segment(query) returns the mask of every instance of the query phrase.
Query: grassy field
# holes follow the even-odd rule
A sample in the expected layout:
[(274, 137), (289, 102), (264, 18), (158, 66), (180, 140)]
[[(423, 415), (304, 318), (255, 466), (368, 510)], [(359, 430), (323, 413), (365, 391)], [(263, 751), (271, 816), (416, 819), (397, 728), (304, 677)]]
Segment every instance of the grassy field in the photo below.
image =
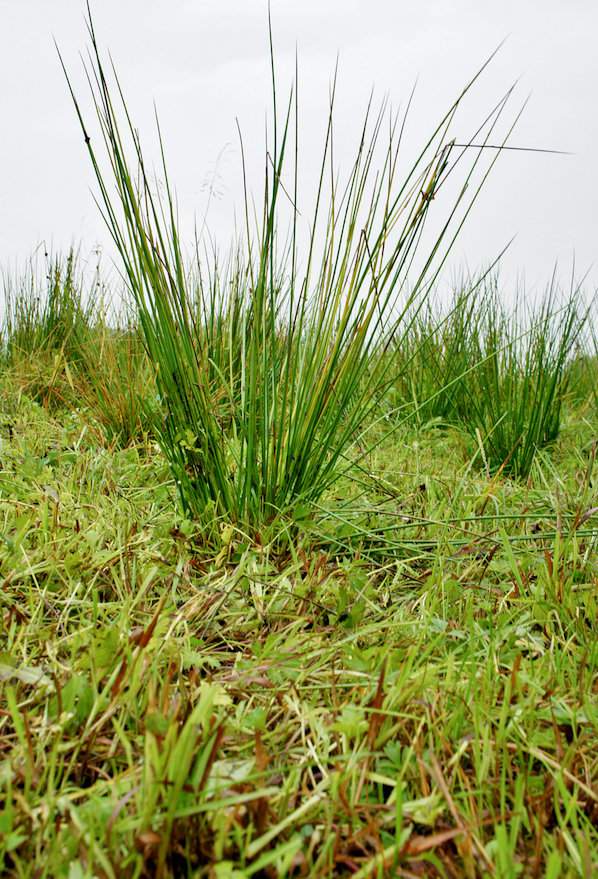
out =
[(168, 464), (151, 435), (114, 444), (115, 431), (104, 427), (102, 406), (92, 408), (78, 389), (77, 368), (53, 350), (35, 355), (35, 377), (22, 352), (5, 369), (1, 389), (0, 510), (2, 517), (0, 675), (0, 856), (5, 874), (19, 876), (436, 876), (594, 876), (598, 867), (598, 687), (595, 406), (567, 396), (558, 441), (536, 456), (525, 481), (491, 472), (476, 438), (461, 427), (411, 419), (391, 434), (378, 426), (380, 445), (298, 519), (281, 518), (252, 532), (221, 517), (185, 518)]
[(0, 873), (18, 877), (190, 877), (216, 879), (305, 877), (590, 878), (598, 875), (598, 500), (596, 477), (598, 359), (594, 324), (580, 290), (561, 291), (555, 279), (534, 303), (520, 291), (513, 309), (494, 270), (461, 279), (451, 299), (434, 294), (446, 259), (496, 157), (507, 93), (463, 147), (451, 135), (453, 119), (477, 75), (432, 131), (410, 169), (398, 164), (405, 119), (368, 109), (349, 174), (343, 178), (333, 164), (333, 110), (327, 123), (319, 181), (311, 214), (299, 197), (297, 104), (275, 98), (261, 208), (246, 207), (246, 229), (225, 261), (211, 253), (185, 255), (165, 158), (157, 186), (117, 81), (102, 60), (90, 21), (93, 131), (73, 90), (101, 208), (119, 258), (126, 295), (80, 273), (76, 255), (51, 257), (19, 276), (5, 276), (0, 349)]

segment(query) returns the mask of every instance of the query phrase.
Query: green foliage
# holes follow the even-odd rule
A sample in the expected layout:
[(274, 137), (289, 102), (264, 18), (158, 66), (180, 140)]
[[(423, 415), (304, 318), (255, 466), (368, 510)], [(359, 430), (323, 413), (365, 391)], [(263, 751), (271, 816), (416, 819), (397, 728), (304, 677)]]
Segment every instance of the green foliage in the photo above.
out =
[(412, 412), (421, 426), (436, 424), (460, 425), (481, 444), (481, 461), (493, 473), (499, 470), (515, 478), (527, 479), (537, 451), (555, 440), (560, 432), (563, 401), (572, 388), (577, 400), (587, 400), (592, 394), (592, 358), (573, 358), (587, 319), (576, 290), (567, 298), (560, 297), (554, 283), (538, 306), (526, 305), (524, 291), (518, 291), (519, 305), (509, 311), (500, 294), (498, 276), (486, 274), (475, 283), (461, 286), (448, 306), (434, 306), (429, 303), (417, 313), (409, 334), (392, 353), (403, 365), (399, 379), (385, 400), (391, 417), (402, 419)]
[(500, 301), (496, 289), (490, 289), (485, 302), (479, 341), (478, 366), (468, 374), (468, 410), (464, 423), (467, 429), (477, 434), (483, 447), (483, 456), (492, 473), (501, 470), (518, 478), (527, 479), (537, 451), (556, 440), (560, 430), (563, 401), (567, 392), (568, 364), (585, 319), (576, 294), (561, 302), (555, 287), (551, 286), (543, 301), (536, 308), (520, 303), (510, 315)]
[(567, 367), (566, 374), (567, 393), (568, 399), (580, 407), (585, 404), (592, 416), (598, 415), (598, 317), (596, 313), (596, 299), (588, 311), (583, 333), (577, 343), (575, 352)]
[[(228, 274), (213, 260), (208, 282), (194, 289), (182, 254), (176, 213), (161, 142), (165, 198), (160, 198), (147, 172), (141, 146), (117, 81), (110, 85), (90, 22), (93, 48), (89, 78), (109, 165), (105, 172), (74, 97), (98, 183), (104, 215), (120, 256), (137, 309), (148, 355), (156, 370), (156, 381), (163, 413), (157, 432), (188, 514), (200, 519), (207, 509), (251, 529), (262, 525), (304, 503), (318, 501), (346, 466), (346, 457), (389, 383), (390, 359), (380, 357), (392, 342), (404, 334), (452, 240), (448, 233), (459, 209), (467, 213), (478, 190), (465, 202), (465, 192), (480, 159), (479, 151), (464, 170), (464, 184), (449, 209), (449, 217), (425, 254), (417, 248), (432, 199), (452, 169), (455, 146), (446, 133), (465, 91), (439, 123), (414, 164), (398, 184), (399, 120), (367, 110), (351, 172), (342, 186), (333, 166), (333, 117), (329, 117), (304, 268), (299, 270), (297, 144), (289, 145), (297, 131), (297, 108), (291, 96), (285, 115), (279, 119), (275, 85), (272, 142), (266, 165), (261, 222), (254, 234), (250, 227)], [(290, 240), (281, 248), (286, 201), (292, 203)], [(504, 103), (486, 121), (485, 136), (493, 129)], [(407, 295), (408, 268), (418, 267)], [(389, 123), (389, 141), (383, 145), (380, 132)]]
[[(487, 277), (463, 286), (446, 310), (430, 299), (430, 253), (425, 253), (413, 294), (400, 298), (428, 208), (454, 147), (445, 148), (445, 129), (393, 199), (396, 150), (389, 147), (382, 175), (371, 177), (382, 115), (364, 135), (345, 191), (322, 175), (306, 270), (299, 274), (296, 238), (279, 252), (281, 192), (298, 204), (285, 170), (290, 117), (275, 132), (261, 228), (224, 265), (215, 258), (184, 268), (169, 185), (165, 202), (155, 201), (135, 134), (136, 167), (129, 169), (102, 67), (96, 54), (97, 105), (119, 198), (113, 206), (105, 177), (95, 163), (105, 208), (135, 299), (139, 323), (109, 322), (104, 311), (87, 312), (67, 268), (51, 276), (52, 305), (37, 306), (32, 290), (12, 299), (2, 337), (6, 368), (0, 378), (0, 873), (57, 877), (185, 876), (239, 879), (262, 876), (587, 876), (598, 875), (598, 602), (598, 509), (595, 484), (595, 411), (588, 404), (595, 350), (582, 345), (583, 316), (573, 295), (562, 306), (553, 287), (540, 306), (507, 311)], [(41, 397), (21, 380), (31, 362), (44, 359), (54, 372)], [(59, 418), (35, 401), (65, 386)], [(184, 501), (182, 517), (173, 503), (177, 490)], [(164, 452), (146, 438), (155, 430)]]
[(430, 297), (414, 316), (409, 332), (393, 347), (391, 355), (400, 363), (397, 381), (389, 391), (386, 402), (390, 407), (389, 417), (401, 419), (412, 414), (421, 427), (432, 424), (455, 424), (467, 414), (468, 374), (477, 364), (479, 357), (478, 339), (483, 308), (480, 308), (480, 296), (483, 291), (484, 277), (476, 281), (463, 280), (454, 293), (448, 306)]
[(46, 256), (45, 273), (40, 275), (37, 263), (33, 259), (23, 275), (11, 277), (5, 273), (3, 286), (4, 298), (1, 310), (0, 353), (4, 369), (10, 371), (24, 393), (49, 408), (59, 408), (73, 399), (74, 391), (71, 368), (80, 363), (82, 351), (93, 334), (98, 318), (96, 300), (100, 285), (97, 274), (90, 295), (86, 296), (83, 291), (84, 283), (78, 268), (76, 254), (72, 250), (66, 258)]
[(37, 356), (50, 353), (63, 352), (71, 362), (77, 359), (80, 346), (84, 343), (93, 323), (95, 306), (91, 296), (86, 304), (82, 295), (82, 280), (78, 274), (76, 254), (72, 250), (66, 258), (46, 256), (46, 270), (44, 279), (40, 278), (35, 263), (31, 263), (25, 275), (15, 278), (4, 275), (4, 295), (2, 345), (2, 353), (6, 363), (14, 363), (30, 355)]
[[(435, 863), (452, 875), (594, 875), (598, 866), (597, 806), (598, 750), (598, 610), (596, 596), (598, 525), (595, 491), (595, 430), (572, 410), (557, 449), (537, 462), (528, 485), (473, 468), (467, 439), (461, 431), (400, 431), (369, 458), (370, 477), (356, 468), (325, 498), (326, 510), (293, 537), (250, 540), (236, 527), (213, 530), (176, 516), (169, 470), (156, 447), (100, 448), (77, 410), (63, 410), (59, 419), (21, 394), (6, 377), (0, 383), (0, 567), (4, 581), (0, 600), (0, 873), (26, 877), (35, 863), (47, 877), (200, 876), (341, 876), (350, 862), (353, 875), (427, 875)], [(361, 542), (347, 544), (347, 522)]]
[(109, 445), (125, 446), (142, 440), (152, 433), (157, 408), (156, 391), (153, 371), (137, 329), (133, 326), (111, 327), (103, 320), (88, 337), (81, 349), (74, 380), (78, 395), (93, 426), (98, 428), (104, 441)]

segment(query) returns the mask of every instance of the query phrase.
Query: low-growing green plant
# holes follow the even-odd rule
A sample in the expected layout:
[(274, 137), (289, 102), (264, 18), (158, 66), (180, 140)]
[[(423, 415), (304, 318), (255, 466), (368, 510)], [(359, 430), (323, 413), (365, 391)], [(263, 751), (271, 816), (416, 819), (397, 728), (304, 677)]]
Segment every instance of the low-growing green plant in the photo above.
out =
[[(559, 439), (558, 453), (540, 457), (533, 484), (497, 479), (471, 465), (470, 444), (462, 431), (404, 431), (386, 439), (367, 461), (373, 478), (365, 488), (348, 479), (340, 486), (336, 517), (316, 518), (281, 551), (277, 543), (250, 541), (235, 527), (208, 529), (177, 514), (172, 505), (174, 486), (157, 448), (100, 449), (77, 409), (56, 417), (22, 395), (5, 374), (0, 377), (0, 614), (0, 874), (13, 877), (166, 877), (357, 876), (593, 877), (598, 871), (598, 592), (598, 519), (595, 483), (595, 429), (573, 408), (568, 413), (576, 428)], [(347, 523), (378, 534), (376, 553), (357, 554), (358, 543), (347, 541)]]
[[(154, 366), (163, 414), (159, 438), (173, 471), (185, 509), (196, 517), (207, 509), (252, 527), (322, 496), (346, 464), (348, 449), (359, 437), (389, 383), (389, 362), (372, 371), (372, 363), (408, 329), (479, 189), (473, 179), (484, 151), (460, 152), (448, 134), (455, 112), (477, 74), (435, 129), (416, 160), (398, 183), (398, 155), (402, 132), (397, 119), (391, 119), (389, 139), (376, 166), (386, 114), (367, 110), (353, 166), (343, 186), (331, 162), (334, 128), (330, 110), (306, 254), (300, 253), (297, 152), (297, 103), (292, 97), (280, 119), (273, 66), (274, 122), (265, 175), (261, 224), (254, 235), (248, 221), (242, 256), (235, 264), (233, 296), (222, 311), (214, 292), (223, 288), (218, 264), (213, 265), (213, 282), (204, 287), (200, 318), (182, 251), (176, 212), (161, 141), (165, 198), (156, 193), (118, 81), (110, 85), (90, 20), (92, 47), (90, 81), (110, 168), (105, 172), (76, 100), (73, 96), (98, 183), (103, 210), (136, 304), (148, 354)], [(418, 247), (432, 200), (460, 158), (464, 181), (439, 231), (423, 253)], [(478, 137), (489, 137), (503, 109), (506, 98), (490, 113)], [(290, 202), (290, 239), (283, 247), (285, 209)]]

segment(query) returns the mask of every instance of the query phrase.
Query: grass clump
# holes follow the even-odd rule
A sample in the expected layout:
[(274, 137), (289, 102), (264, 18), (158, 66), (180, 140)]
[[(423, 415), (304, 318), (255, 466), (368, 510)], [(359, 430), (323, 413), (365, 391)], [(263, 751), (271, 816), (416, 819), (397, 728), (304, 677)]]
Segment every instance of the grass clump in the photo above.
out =
[[(226, 286), (217, 262), (212, 265), (212, 281), (195, 297), (182, 253), (172, 191), (164, 162), (165, 198), (157, 196), (124, 100), (118, 113), (113, 96), (123, 97), (117, 83), (110, 86), (91, 24), (92, 48), (90, 80), (109, 167), (105, 173), (75, 102), (99, 185), (104, 214), (117, 247), (137, 309), (148, 355), (156, 370), (156, 381), (163, 412), (159, 440), (172, 468), (184, 508), (191, 517), (200, 518), (208, 511), (251, 530), (321, 498), (347, 464), (346, 457), (388, 386), (391, 360), (380, 357), (390, 343), (406, 333), (410, 314), (419, 307), (450, 243), (449, 231), (459, 209), (467, 212), (477, 191), (465, 202), (465, 184), (448, 210), (448, 219), (425, 254), (417, 249), (432, 199), (460, 157), (447, 131), (463, 95), (452, 106), (400, 183), (397, 168), (402, 129), (391, 118), (388, 144), (380, 143), (386, 114), (367, 112), (351, 172), (341, 186), (335, 167), (328, 171), (333, 149), (332, 110), (328, 123), (303, 270), (299, 268), (297, 147), (291, 146), (297, 111), (293, 98), (279, 120), (274, 85), (274, 123), (265, 179), (261, 221), (255, 234), (249, 224), (232, 280), (232, 297), (217, 294)], [(290, 243), (281, 248), (284, 208), (291, 201)], [(462, 176), (470, 185), (482, 152), (477, 151)], [(491, 132), (504, 105), (503, 101), (487, 120), (482, 137)], [(407, 295), (407, 271), (418, 266)], [(227, 339), (227, 363), (222, 363), (222, 339)]]
[(577, 342), (574, 353), (567, 367), (567, 379), (568, 399), (581, 408), (585, 406), (590, 417), (595, 418), (598, 413), (598, 327), (595, 304), (595, 300), (588, 311), (582, 334)]
[(126, 445), (137, 441), (151, 433), (153, 414), (156, 408), (156, 392), (153, 372), (134, 318), (110, 314), (104, 298), (105, 286), (97, 269), (90, 289), (86, 291), (83, 273), (79, 270), (77, 255), (72, 250), (67, 257), (47, 257), (46, 273), (42, 278), (33, 259), (25, 275), (11, 277), (5, 274), (3, 313), (0, 350), (5, 370), (11, 375), (23, 394), (54, 410), (82, 405), (89, 418), (90, 424), (108, 444)]
[(482, 310), (480, 306), (480, 290), (482, 283), (481, 279), (477, 281), (462, 282), (453, 293), (448, 305), (430, 297), (417, 312), (407, 334), (391, 348), (391, 355), (400, 363), (398, 379), (389, 390), (386, 400), (390, 418), (401, 420), (412, 415), (419, 427), (456, 424), (467, 414), (468, 376), (477, 365), (480, 353), (477, 341)]
[(12, 363), (21, 361), (24, 357), (52, 352), (64, 352), (71, 362), (77, 359), (79, 348), (88, 335), (94, 319), (94, 304), (91, 296), (86, 304), (82, 292), (82, 280), (77, 269), (77, 256), (73, 250), (66, 257), (46, 255), (46, 265), (45, 278), (41, 278), (33, 261), (24, 276), (16, 278), (4, 275), (4, 294), (2, 352), (5, 362)]
[(154, 374), (138, 330), (134, 325), (111, 326), (105, 319), (88, 338), (80, 353), (80, 358), (75, 375), (77, 393), (92, 426), (109, 446), (126, 446), (142, 441), (153, 433), (157, 406)]
[(574, 295), (561, 303), (554, 286), (536, 309), (521, 304), (509, 315), (493, 287), (484, 305), (482, 331), (479, 335), (479, 365), (469, 373), (467, 428), (476, 434), (482, 446), (482, 458), (491, 472), (502, 471), (516, 478), (525, 479), (529, 476), (536, 451), (555, 441), (560, 431), (563, 402), (568, 390), (568, 366), (585, 321), (578, 296)]
[(36, 263), (32, 261), (24, 275), (12, 277), (5, 274), (3, 288), (4, 293), (2, 330), (0, 338), (1, 355), (5, 369), (13, 372), (24, 393), (45, 405), (56, 407), (62, 405), (73, 392), (71, 368), (80, 362), (83, 348), (88, 342), (97, 319), (94, 295), (100, 283), (96, 277), (93, 294), (87, 297), (83, 294), (83, 278), (78, 269), (77, 254), (71, 250), (66, 257), (46, 255), (45, 273), (41, 276)]
[(592, 357), (576, 358), (588, 316), (576, 291), (563, 300), (553, 284), (538, 305), (526, 305), (524, 292), (519, 290), (517, 306), (508, 309), (501, 294), (498, 276), (486, 273), (478, 282), (459, 288), (448, 305), (437, 306), (430, 301), (417, 314), (407, 338), (394, 348), (393, 354), (403, 365), (399, 381), (392, 387), (386, 401), (390, 417), (402, 419), (412, 413), (420, 427), (436, 425), (459, 425), (473, 436), (480, 448), (480, 461), (491, 473), (502, 472), (516, 479), (525, 479), (529, 476), (536, 453), (554, 441), (560, 433), (564, 399), (573, 392), (578, 403), (591, 397)]

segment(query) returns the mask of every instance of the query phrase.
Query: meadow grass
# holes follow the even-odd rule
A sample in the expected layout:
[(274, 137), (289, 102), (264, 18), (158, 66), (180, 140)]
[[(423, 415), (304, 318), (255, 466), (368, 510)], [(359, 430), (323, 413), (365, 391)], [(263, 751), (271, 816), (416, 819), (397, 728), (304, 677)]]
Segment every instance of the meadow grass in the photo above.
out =
[(217, 522), (192, 522), (179, 511), (170, 467), (152, 442), (106, 450), (78, 411), (52, 413), (5, 381), (2, 386), (2, 436), (0, 482), (2, 609), (0, 644), (0, 862), (5, 875), (50, 877), (193, 876), (199, 877), (304, 876), (592, 877), (598, 867), (596, 561), (595, 424), (568, 412), (563, 433), (550, 455), (539, 453), (526, 484), (475, 467), (476, 445), (459, 429), (403, 429), (371, 455), (369, 470), (339, 484), (292, 538), (281, 528), (260, 542)]
[[(232, 259), (185, 259), (164, 160), (165, 198), (158, 196), (117, 80), (107, 78), (90, 21), (92, 91), (105, 154), (91, 138), (75, 98), (104, 211), (135, 306), (130, 324), (81, 310), (81, 293), (60, 274), (40, 308), (35, 284), (9, 302), (2, 337), (3, 374), (0, 378), (0, 871), (17, 877), (185, 877), (229, 879), (300, 877), (593, 877), (598, 871), (598, 786), (596, 405), (590, 378), (595, 352), (581, 348), (583, 321), (575, 294), (561, 305), (551, 293), (531, 315), (507, 311), (489, 274), (461, 286), (448, 310), (433, 305), (434, 281), (484, 179), (483, 150), (457, 152), (448, 130), (467, 88), (433, 131), (413, 167), (397, 172), (402, 125), (369, 107), (344, 187), (332, 163), (334, 127), (331, 109), (305, 261), (298, 246), (297, 106), (293, 99), (279, 112), (276, 86), (261, 219), (234, 248)], [(462, 169), (461, 185), (431, 242), (423, 233), (432, 201), (456, 167)], [(475, 136), (484, 143), (501, 117), (502, 100)], [(291, 204), (291, 235), (283, 245), (284, 201)], [(23, 363), (36, 363), (36, 382), (22, 381)]]

